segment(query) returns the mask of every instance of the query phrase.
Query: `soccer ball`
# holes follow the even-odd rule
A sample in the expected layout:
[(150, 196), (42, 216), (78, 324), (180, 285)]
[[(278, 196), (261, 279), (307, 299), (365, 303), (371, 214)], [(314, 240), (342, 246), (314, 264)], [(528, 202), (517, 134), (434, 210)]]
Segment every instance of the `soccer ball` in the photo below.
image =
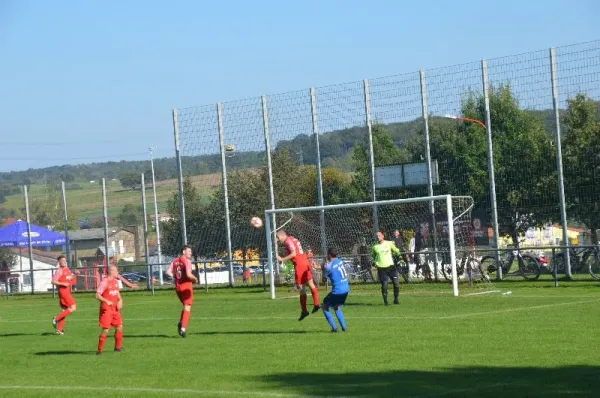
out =
[(253, 216), (250, 222), (253, 227), (258, 228), (262, 227), (263, 223), (261, 218), (255, 216), (254, 218)]

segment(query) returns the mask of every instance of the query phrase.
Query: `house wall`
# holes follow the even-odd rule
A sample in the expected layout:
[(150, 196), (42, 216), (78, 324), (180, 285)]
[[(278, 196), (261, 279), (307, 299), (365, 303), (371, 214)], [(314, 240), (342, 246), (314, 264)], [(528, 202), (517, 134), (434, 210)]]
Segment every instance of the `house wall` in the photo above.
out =
[(128, 259), (135, 260), (138, 255), (139, 255), (136, 251), (136, 245), (135, 234), (126, 230), (122, 230), (109, 237), (109, 248), (114, 249), (117, 259)]
[[(34, 258), (33, 262), (34, 276), (34, 292), (47, 292), (52, 290), (52, 285), (51, 283), (53, 274), (56, 268), (56, 262), (51, 263)], [(27, 292), (31, 292), (31, 280), (29, 259), (27, 255), (16, 255), (16, 265), (10, 272), (11, 275), (17, 275), (19, 280), (19, 291)]]

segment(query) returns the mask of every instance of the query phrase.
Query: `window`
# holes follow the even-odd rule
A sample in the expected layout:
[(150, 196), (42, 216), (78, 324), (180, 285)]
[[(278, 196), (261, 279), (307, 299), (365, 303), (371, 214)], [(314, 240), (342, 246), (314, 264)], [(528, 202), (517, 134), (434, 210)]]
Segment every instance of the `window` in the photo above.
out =
[(120, 254), (124, 254), (125, 252), (125, 247), (124, 242), (123, 240), (119, 240), (119, 252)]

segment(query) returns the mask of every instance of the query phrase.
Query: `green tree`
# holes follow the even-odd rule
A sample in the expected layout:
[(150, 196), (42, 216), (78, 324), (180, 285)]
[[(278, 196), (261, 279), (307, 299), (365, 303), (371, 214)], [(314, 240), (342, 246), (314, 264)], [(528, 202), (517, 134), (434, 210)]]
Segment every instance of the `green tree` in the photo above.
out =
[(16, 264), (16, 256), (12, 253), (10, 249), (6, 249), (2, 248), (4, 249), (0, 249), (0, 265), (2, 265), (5, 261), (8, 266), (9, 269), (12, 269)]
[(140, 207), (132, 204), (126, 204), (122, 209), (118, 216), (117, 215), (116, 220), (120, 226), (135, 226), (140, 225), (143, 221), (143, 217), (142, 212)]
[(61, 173), (60, 178), (60, 179), (66, 183), (69, 183), (74, 181), (75, 180), (75, 176), (73, 174), (69, 173)]
[[(254, 216), (263, 217), (265, 209), (270, 208), (268, 188), (268, 175), (266, 166), (259, 169), (234, 170), (228, 174), (228, 190), (231, 227), (232, 249), (265, 249), (264, 229), (256, 229), (250, 226), (250, 219)], [(200, 256), (224, 255), (226, 248), (226, 234), (223, 189), (218, 189), (210, 197), (208, 202), (204, 204), (201, 195), (187, 178), (184, 182), (184, 196), (185, 200), (188, 241), (193, 245), (194, 253)], [(273, 152), (272, 158), (275, 199), (278, 208), (313, 206), (317, 205), (316, 169), (314, 166), (302, 166), (295, 163), (287, 150)], [(344, 193), (350, 190), (349, 177), (335, 170), (323, 169), (324, 195), (328, 204), (343, 200)], [(165, 252), (179, 251), (181, 243), (179, 215), (163, 226)], [(179, 196), (175, 194), (168, 202), (167, 211), (175, 216), (179, 214)]]
[[(33, 223), (42, 226), (49, 226), (57, 230), (62, 230), (64, 227), (64, 219), (62, 199), (61, 193), (57, 186), (48, 185), (42, 192), (42, 195), (36, 195), (30, 198), (29, 204), (31, 221)], [(69, 229), (76, 229), (75, 220), (71, 211), (68, 207), (67, 212)]]
[[(355, 172), (352, 181), (352, 192), (347, 201), (368, 201), (371, 197), (370, 170), (369, 163), (369, 137), (364, 133), (364, 137), (360, 143), (355, 146), (353, 154), (353, 160), (355, 168)], [(372, 136), (375, 167), (385, 166), (407, 162), (409, 158), (409, 154), (407, 150), (396, 146), (389, 131), (385, 125), (377, 124), (372, 127)], [(385, 195), (396, 195), (400, 190), (385, 190)]]
[(568, 203), (568, 215), (585, 224), (590, 230), (593, 242), (599, 242), (597, 231), (600, 227), (600, 139), (600, 110), (597, 103), (584, 94), (578, 94), (575, 98), (569, 99), (567, 113), (563, 119), (566, 127), (564, 145), (564, 166), (565, 190)]
[(136, 189), (137, 187), (141, 182), (141, 178), (139, 174), (134, 173), (130, 172), (127, 172), (120, 175), (119, 178), (120, 183), (123, 188), (128, 189), (126, 188)]
[[(548, 198), (555, 197), (557, 187), (551, 140), (544, 128), (543, 120), (539, 115), (521, 109), (508, 84), (490, 90), (490, 110), (493, 145), (497, 204), (500, 233), (510, 235), (518, 246), (518, 236), (531, 228), (557, 217), (556, 206), (548, 203)], [(430, 142), (432, 158), (437, 159), (441, 183), (435, 188), (438, 194), (467, 195), (474, 197), (476, 208), (490, 209), (487, 163), (486, 131), (477, 124), (449, 121), (431, 117), (430, 130)], [(480, 95), (470, 94), (462, 103), (462, 114), (466, 117), (485, 121), (484, 98)], [(423, 145), (415, 140), (410, 146), (413, 158), (424, 154)]]

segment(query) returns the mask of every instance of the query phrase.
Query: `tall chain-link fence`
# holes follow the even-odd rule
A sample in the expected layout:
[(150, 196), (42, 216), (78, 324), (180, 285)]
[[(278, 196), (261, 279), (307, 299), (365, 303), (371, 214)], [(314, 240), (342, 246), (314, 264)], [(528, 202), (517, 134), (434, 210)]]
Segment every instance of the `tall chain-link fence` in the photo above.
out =
[[(197, 247), (199, 259), (213, 257), (237, 264), (247, 259), (246, 251), (264, 258), (266, 237), (251, 228), (248, 221), (268, 208), (289, 208), (446, 194), (473, 196), (475, 203), (472, 219), (472, 234), (481, 249), (528, 248), (543, 257), (552, 248), (570, 247), (559, 271), (570, 276), (590, 269), (576, 263), (582, 259), (577, 246), (598, 244), (599, 212), (597, 203), (600, 166), (599, 151), (600, 41), (436, 69), (298, 91), (176, 111), (175, 128), (181, 147), (186, 212), (173, 217), (175, 226), (185, 216), (188, 242)], [(200, 192), (188, 192), (193, 180), (213, 175), (215, 184)], [(437, 227), (434, 213), (417, 222), (408, 232), (409, 236), (419, 229)], [(210, 158), (213, 168), (191, 167)], [(310, 247), (315, 256), (323, 256), (324, 247)], [(174, 241), (173, 254), (184, 240)]]
[[(2, 242), (2, 274), (2, 289), (10, 293), (52, 291), (51, 272), (60, 253), (66, 253), (71, 267), (79, 271), (77, 290), (92, 290), (102, 277), (107, 262), (117, 264), (134, 289), (172, 286), (165, 269), (186, 243), (193, 247), (195, 272), (205, 287), (268, 283), (265, 229), (250, 226), (251, 217), (263, 217), (265, 209), (318, 206), (449, 194), (472, 197), (471, 236), (480, 257), (492, 262), (486, 272), (521, 276), (518, 251), (524, 248), (538, 259), (541, 276), (546, 272), (573, 278), (600, 277), (600, 80), (600, 40), (564, 47), (434, 69), (203, 106), (173, 110), (176, 160), (158, 159), (130, 175), (85, 182), (46, 182), (8, 193), (3, 206), (12, 210), (4, 215), (6, 227), (21, 221), (21, 242)], [(414, 259), (439, 249), (435, 240), (426, 238), (422, 246), (414, 248), (415, 234), (436, 237), (435, 228), (445, 228), (432, 205), (431, 211), (397, 218), (405, 251), (421, 252), (406, 259), (415, 270)], [(322, 239), (305, 248), (316, 263), (323, 259), (329, 233), (345, 233), (324, 216), (307, 228), (321, 231)], [(379, 226), (376, 208), (364, 217), (373, 228), (392, 228), (384, 231), (391, 240), (394, 230), (389, 224)], [(293, 214), (277, 213), (271, 231), (287, 226)], [(275, 268), (280, 283), (293, 281), (289, 266)], [(64, 241), (40, 242), (39, 234), (58, 233)], [(415, 280), (419, 276), (410, 274), (404, 279)]]

